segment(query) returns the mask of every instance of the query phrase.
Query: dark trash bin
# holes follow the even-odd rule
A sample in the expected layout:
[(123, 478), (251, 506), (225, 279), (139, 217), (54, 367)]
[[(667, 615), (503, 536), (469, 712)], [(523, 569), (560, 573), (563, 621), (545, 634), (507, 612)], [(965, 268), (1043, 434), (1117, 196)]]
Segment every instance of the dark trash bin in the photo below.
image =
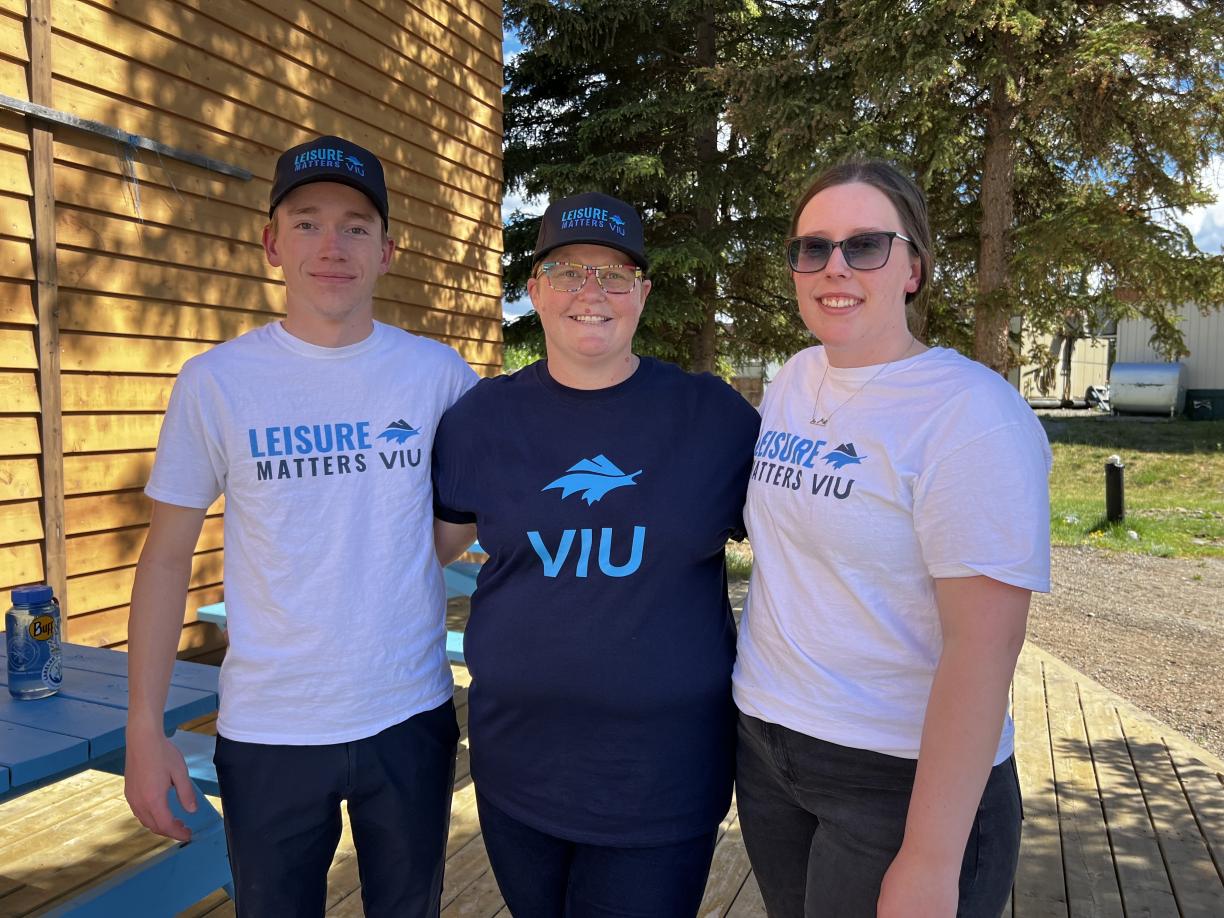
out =
[(1186, 403), (1185, 414), (1191, 420), (1224, 420), (1224, 390), (1189, 389), (1186, 394)]

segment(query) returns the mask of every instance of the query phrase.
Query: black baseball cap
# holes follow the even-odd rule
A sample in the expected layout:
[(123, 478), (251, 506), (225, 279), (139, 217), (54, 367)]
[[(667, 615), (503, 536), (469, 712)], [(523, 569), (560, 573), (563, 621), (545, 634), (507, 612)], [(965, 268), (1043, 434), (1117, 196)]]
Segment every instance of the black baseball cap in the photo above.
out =
[(319, 137), (287, 150), (278, 158), (269, 203), (269, 218), (286, 195), (299, 186), (315, 182), (334, 182), (349, 185), (364, 193), (373, 202), (382, 218), (384, 229), (388, 228), (389, 206), (382, 164), (372, 152), (343, 138), (328, 135)]
[(610, 247), (626, 254), (644, 271), (650, 266), (644, 251), (643, 228), (638, 214), (632, 206), (616, 198), (597, 192), (585, 192), (550, 203), (542, 219), (533, 257), (533, 268), (553, 249), (570, 244), (592, 244)]

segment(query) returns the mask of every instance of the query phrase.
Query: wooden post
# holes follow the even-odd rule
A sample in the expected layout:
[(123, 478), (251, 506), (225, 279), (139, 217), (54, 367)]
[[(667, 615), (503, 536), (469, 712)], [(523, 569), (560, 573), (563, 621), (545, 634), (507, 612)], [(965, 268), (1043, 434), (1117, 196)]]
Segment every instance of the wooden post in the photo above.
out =
[[(29, 118), (31, 142), (31, 173), (33, 196), (34, 255), (36, 279), (34, 293), (37, 318), (38, 378), (41, 419), (41, 464), (45, 578), (61, 601), (65, 603), (67, 579), (63, 450), (58, 287), (56, 245), (54, 175), (54, 139), (51, 129)], [(30, 101), (41, 105), (52, 106), (51, 27), (51, 0), (29, 0), (28, 28)], [(64, 624), (67, 633), (67, 616), (70, 610), (65, 607)]]

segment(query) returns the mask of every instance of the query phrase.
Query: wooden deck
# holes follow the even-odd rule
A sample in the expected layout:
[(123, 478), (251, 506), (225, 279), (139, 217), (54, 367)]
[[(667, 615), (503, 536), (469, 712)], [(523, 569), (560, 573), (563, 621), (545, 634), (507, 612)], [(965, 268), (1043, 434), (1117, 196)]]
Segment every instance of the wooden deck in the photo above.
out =
[(1153, 916), (1221, 918), (1224, 907), (1224, 762), (1042, 650), (1029, 645), (1022, 655), (1012, 691), (1025, 818), (1020, 864), (1013, 892), (1013, 918), (1033, 916)]
[[(1224, 763), (1043, 651), (1029, 645), (1022, 656), (1013, 692), (1025, 817), (1021, 862), (1010, 909), (1016, 918), (1224, 916)], [(79, 887), (96, 881), (123, 863), (152, 853), (159, 846), (127, 813), (119, 777), (88, 773), (0, 805), (0, 916), (36, 915)], [(443, 904), (444, 916), (508, 916), (488, 865), (478, 826), (466, 752), (466, 671), (456, 667), (458, 711), (464, 728), (455, 788)], [(766, 915), (747, 861), (734, 809), (723, 822), (701, 915), (737, 918)], [(354, 849), (347, 825), (329, 876), (328, 915), (362, 915)], [(184, 915), (232, 916), (234, 908), (219, 892)]]

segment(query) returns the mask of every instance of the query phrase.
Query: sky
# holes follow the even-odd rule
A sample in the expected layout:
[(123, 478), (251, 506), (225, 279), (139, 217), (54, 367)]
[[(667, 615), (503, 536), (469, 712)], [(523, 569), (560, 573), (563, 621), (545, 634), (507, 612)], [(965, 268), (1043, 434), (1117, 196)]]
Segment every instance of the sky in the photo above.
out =
[[(502, 213), (503, 221), (507, 220), (517, 211), (532, 215), (541, 215), (546, 207), (547, 201), (528, 201), (516, 194), (508, 193), (503, 200)], [(516, 318), (532, 310), (530, 302), (525, 297), (521, 299), (503, 303), (503, 315), (505, 319)]]
[(1181, 220), (1193, 233), (1196, 244), (1202, 251), (1218, 255), (1224, 250), (1224, 156), (1214, 157), (1204, 176), (1208, 190), (1214, 189), (1216, 201), (1214, 205), (1197, 208), (1187, 212)]
[[(547, 202), (529, 202), (515, 194), (508, 194), (503, 198), (502, 211), (503, 222), (508, 220), (517, 210), (533, 215), (543, 214)], [(504, 34), (503, 49), (503, 59), (506, 64), (510, 63), (522, 47), (517, 34), (513, 29), (507, 26)], [(531, 310), (530, 302), (524, 299), (503, 303), (503, 314), (506, 319), (516, 318)]]

